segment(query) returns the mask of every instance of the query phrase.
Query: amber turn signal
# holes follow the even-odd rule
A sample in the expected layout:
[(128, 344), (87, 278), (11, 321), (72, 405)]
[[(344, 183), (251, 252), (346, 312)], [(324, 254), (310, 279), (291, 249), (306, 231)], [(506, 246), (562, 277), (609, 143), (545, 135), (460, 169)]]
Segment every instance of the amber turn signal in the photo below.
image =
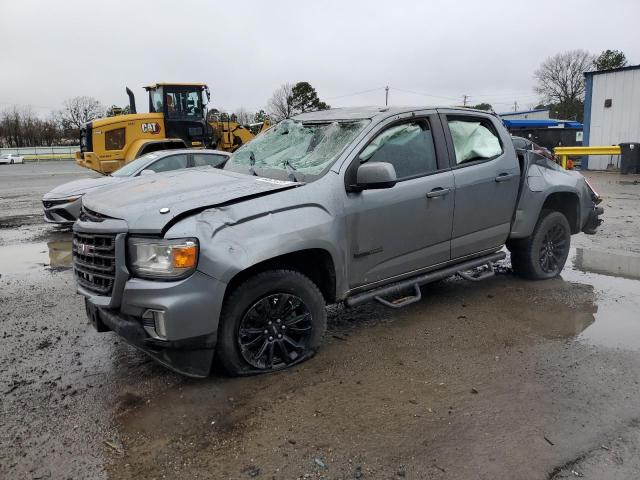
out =
[(172, 252), (172, 266), (175, 268), (191, 268), (195, 266), (197, 262), (197, 246), (193, 245), (189, 245), (187, 246), (177, 246), (173, 247)]

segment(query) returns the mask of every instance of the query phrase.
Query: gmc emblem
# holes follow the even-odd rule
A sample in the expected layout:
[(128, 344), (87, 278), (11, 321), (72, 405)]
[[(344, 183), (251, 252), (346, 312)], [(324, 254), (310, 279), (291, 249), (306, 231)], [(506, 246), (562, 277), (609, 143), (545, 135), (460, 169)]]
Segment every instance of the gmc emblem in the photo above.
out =
[(157, 134), (160, 133), (161, 129), (160, 124), (156, 122), (151, 122), (153, 123), (142, 123), (141, 126), (142, 132), (145, 133)]
[(88, 244), (78, 243), (77, 245), (78, 253), (85, 256), (89, 255), (93, 253), (93, 246)]

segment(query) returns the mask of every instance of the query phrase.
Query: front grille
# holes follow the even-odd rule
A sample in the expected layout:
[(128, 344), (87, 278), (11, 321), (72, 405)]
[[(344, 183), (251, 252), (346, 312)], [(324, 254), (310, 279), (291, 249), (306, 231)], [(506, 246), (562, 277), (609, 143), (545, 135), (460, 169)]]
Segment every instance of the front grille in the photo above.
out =
[(74, 232), (72, 245), (74, 272), (78, 284), (84, 288), (99, 295), (110, 296), (112, 292), (115, 279), (116, 264), (115, 257), (115, 235), (103, 234), (91, 234)]

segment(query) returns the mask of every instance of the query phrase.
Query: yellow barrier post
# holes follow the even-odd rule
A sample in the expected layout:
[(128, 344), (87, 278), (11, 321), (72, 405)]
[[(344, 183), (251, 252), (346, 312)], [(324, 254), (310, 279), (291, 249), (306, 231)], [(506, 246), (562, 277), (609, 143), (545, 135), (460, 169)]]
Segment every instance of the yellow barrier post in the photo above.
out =
[(576, 147), (578, 146), (570, 147), (555, 147), (553, 150), (556, 155), (560, 156), (562, 167), (566, 169), (568, 158), (570, 156), (602, 155), (621, 155), (621, 148), (617, 145), (612, 145), (610, 146), (590, 146)]

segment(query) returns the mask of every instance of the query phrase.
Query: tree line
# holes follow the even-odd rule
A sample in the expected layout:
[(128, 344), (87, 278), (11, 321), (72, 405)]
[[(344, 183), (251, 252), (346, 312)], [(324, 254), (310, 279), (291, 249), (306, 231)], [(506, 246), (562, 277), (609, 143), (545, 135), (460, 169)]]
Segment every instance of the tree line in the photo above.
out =
[(45, 118), (41, 118), (35, 114), (32, 108), (14, 106), (0, 112), (0, 147), (9, 147), (14, 148), (44, 146), (73, 145), (79, 144), (79, 135), (80, 129), (85, 123), (105, 115), (106, 111), (100, 102), (91, 97), (82, 96), (70, 99), (64, 102), (63, 109), (51, 113)]

